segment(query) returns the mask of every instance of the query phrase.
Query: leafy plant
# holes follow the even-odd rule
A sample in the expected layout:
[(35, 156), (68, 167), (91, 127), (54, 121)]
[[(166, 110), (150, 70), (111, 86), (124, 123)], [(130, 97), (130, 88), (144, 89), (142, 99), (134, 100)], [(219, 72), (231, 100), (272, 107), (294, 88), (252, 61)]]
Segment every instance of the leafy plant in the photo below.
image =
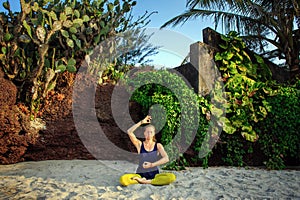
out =
[(107, 82), (113, 82), (111, 83), (116, 84), (117, 82), (118, 81), (123, 78), (126, 73), (127, 72), (133, 67), (126, 65), (120, 66), (118, 67), (112, 64), (110, 64), (103, 72), (101, 75), (101, 78), (99, 75), (98, 83), (101, 84)]
[(3, 6), (9, 13), (0, 13), (0, 31), (1, 35), (0, 40), (1, 44), (0, 63), (6, 75), (18, 85), (20, 89), (20, 95), (26, 103), (30, 105), (32, 115), (35, 115), (39, 109), (40, 104), (47, 93), (55, 87), (58, 74), (65, 71), (76, 72), (78, 64), (85, 58), (85, 56), (91, 54), (93, 50), (100, 42), (117, 33), (133, 27), (139, 23), (135, 24), (126, 14), (130, 12), (131, 8), (136, 5), (136, 2), (131, 0), (114, 1), (113, 3), (107, 0), (97, 0), (93, 1), (87, 0), (80, 1), (74, 0), (71, 1), (47, 0), (30, 1), (20, 0), (21, 12), (13, 12), (10, 8), (10, 1), (4, 2)]
[(268, 97), (266, 100), (269, 102), (271, 109), (266, 119), (258, 124), (260, 132), (261, 137), (259, 141), (258, 141), (267, 159), (264, 164), (270, 169), (281, 169), (285, 168), (285, 164), (287, 160), (292, 158), (300, 160), (299, 154), (300, 148), (299, 143), (300, 139), (299, 130), (300, 121), (299, 118), (300, 106), (299, 102), (300, 94), (300, 89), (296, 82), (296, 84), (291, 86), (281, 85), (274, 86), (273, 88), (276, 92), (275, 96)]
[(265, 118), (270, 108), (267, 101), (264, 99), (268, 92), (266, 92), (268, 85), (261, 80), (268, 80), (270, 76), (270, 73), (260, 73), (261, 71), (266, 72), (267, 68), (263, 61), (259, 56), (255, 55), (256, 60), (254, 63), (245, 50), (245, 44), (236, 32), (229, 32), (227, 36), (221, 36), (224, 43), (219, 46), (224, 50), (215, 54), (215, 60), (219, 63), (219, 68), (222, 73), (223, 80), (225, 88), (227, 100), (226, 113), (226, 117), (224, 131), (229, 134), (232, 134), (237, 132), (241, 134), (245, 139), (253, 142), (257, 140), (258, 136), (253, 127), (255, 123)]

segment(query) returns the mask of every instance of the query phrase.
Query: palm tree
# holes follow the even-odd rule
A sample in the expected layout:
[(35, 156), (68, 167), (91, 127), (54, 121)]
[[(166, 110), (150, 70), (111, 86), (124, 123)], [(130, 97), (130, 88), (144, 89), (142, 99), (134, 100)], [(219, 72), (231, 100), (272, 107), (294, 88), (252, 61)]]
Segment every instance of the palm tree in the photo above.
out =
[(215, 30), (220, 23), (223, 29), (227, 32), (231, 30), (235, 30), (241, 34), (249, 46), (253, 50), (270, 60), (276, 58), (285, 60), (284, 66), (289, 70), (293, 78), (300, 75), (299, 65), (300, 61), (300, 5), (299, 0), (215, 0), (187, 0), (186, 6), (188, 10), (182, 14), (178, 15), (162, 25), (161, 29), (168, 26), (174, 26), (185, 23), (188, 20), (200, 17), (205, 18), (214, 17)]

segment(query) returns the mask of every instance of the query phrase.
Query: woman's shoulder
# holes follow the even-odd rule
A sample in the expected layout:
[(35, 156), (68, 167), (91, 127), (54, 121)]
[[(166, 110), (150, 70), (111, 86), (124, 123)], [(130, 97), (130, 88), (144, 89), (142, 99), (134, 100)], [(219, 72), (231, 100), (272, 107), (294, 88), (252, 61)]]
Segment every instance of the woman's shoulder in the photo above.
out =
[(163, 147), (163, 145), (162, 144), (157, 142), (156, 144), (158, 149), (164, 148)]

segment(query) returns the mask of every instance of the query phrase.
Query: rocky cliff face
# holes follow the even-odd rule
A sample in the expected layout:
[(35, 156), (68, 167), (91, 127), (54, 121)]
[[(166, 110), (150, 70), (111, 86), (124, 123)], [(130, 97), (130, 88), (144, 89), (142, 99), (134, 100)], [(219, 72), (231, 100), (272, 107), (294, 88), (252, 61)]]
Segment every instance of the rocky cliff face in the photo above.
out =
[[(95, 95), (95, 103), (84, 94), (94, 86), (92, 86), (90, 77), (80, 77), (85, 80), (78, 90), (80, 91), (80, 96), (75, 100), (83, 102), (80, 106), (83, 106), (82, 113), (78, 113), (83, 120), (75, 124), (72, 109), (73, 99), (73, 85), (75, 76), (66, 72), (58, 81), (57, 89), (49, 95), (44, 107), (41, 111), (43, 117), (46, 122), (46, 130), (40, 130), (37, 142), (29, 147), (24, 157), (27, 160), (39, 161), (40, 160), (73, 159), (95, 159), (112, 160), (123, 159), (113, 150), (114, 146), (120, 149), (130, 152), (135, 150), (126, 133), (120, 129), (113, 119), (111, 108), (111, 96), (114, 89), (115, 85), (109, 83), (105, 85), (98, 86)], [(140, 106), (132, 101), (130, 107), (132, 118), (137, 120), (140, 119)], [(88, 149), (79, 134), (76, 125), (86, 127), (86, 136), (90, 141)], [(101, 137), (94, 131), (96, 127), (101, 127), (105, 135)], [(89, 114), (93, 115), (96, 111), (97, 121), (89, 120)], [(97, 153), (89, 151), (97, 148)], [(85, 111), (90, 108), (91, 113)], [(93, 141), (93, 135), (97, 137)], [(91, 105), (95, 105), (94, 109)]]
[(17, 92), (17, 88), (12, 82), (7, 79), (5, 79), (3, 71), (2, 72), (0, 68), (0, 164), (6, 164), (15, 163), (24, 160), (24, 156), (28, 147), (36, 142), (38, 135), (38, 130), (32, 126), (28, 116), (22, 110), (22, 105), (16, 105)]

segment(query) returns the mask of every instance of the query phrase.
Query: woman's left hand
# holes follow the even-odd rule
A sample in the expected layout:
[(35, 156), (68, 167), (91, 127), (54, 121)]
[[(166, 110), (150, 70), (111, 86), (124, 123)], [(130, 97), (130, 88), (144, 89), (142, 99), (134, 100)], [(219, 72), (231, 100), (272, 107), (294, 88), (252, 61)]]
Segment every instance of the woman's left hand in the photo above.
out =
[(150, 162), (144, 162), (143, 164), (143, 168), (147, 169), (153, 167), (152, 163)]

